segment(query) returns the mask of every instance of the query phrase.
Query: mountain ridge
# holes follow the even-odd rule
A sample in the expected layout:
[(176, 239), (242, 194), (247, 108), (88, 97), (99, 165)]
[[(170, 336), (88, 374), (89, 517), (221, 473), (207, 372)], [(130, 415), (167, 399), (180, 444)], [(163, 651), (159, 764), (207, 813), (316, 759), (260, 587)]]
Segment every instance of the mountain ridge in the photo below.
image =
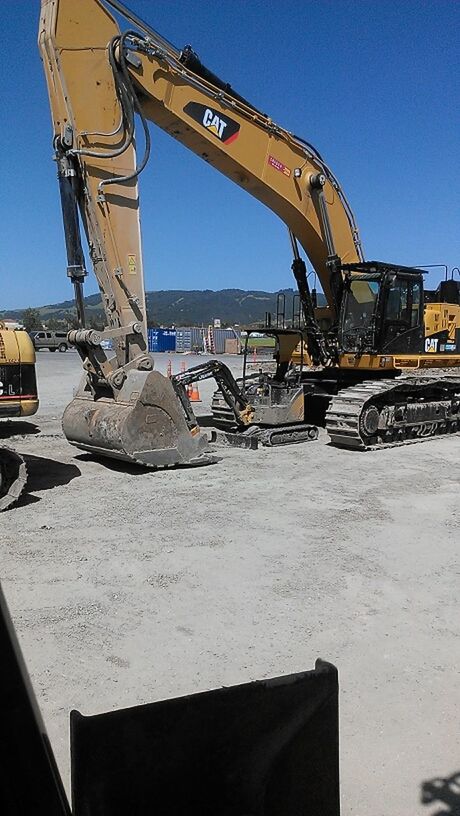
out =
[[(273, 292), (258, 290), (226, 289), (218, 290), (161, 290), (145, 292), (149, 326), (198, 326), (211, 324), (214, 319), (220, 319), (223, 325), (251, 325), (264, 321), (266, 311), (276, 316), (277, 296), (282, 295), (285, 299), (285, 315), (287, 320), (291, 319), (294, 290), (289, 288)], [(45, 323), (51, 319), (64, 321), (75, 315), (75, 300), (66, 300), (58, 303), (37, 307), (41, 320)], [(85, 305), (89, 319), (105, 321), (101, 297), (98, 293), (85, 297)], [(25, 308), (0, 311), (0, 318), (7, 316), (20, 321)], [(319, 295), (319, 305), (324, 304), (324, 296)]]

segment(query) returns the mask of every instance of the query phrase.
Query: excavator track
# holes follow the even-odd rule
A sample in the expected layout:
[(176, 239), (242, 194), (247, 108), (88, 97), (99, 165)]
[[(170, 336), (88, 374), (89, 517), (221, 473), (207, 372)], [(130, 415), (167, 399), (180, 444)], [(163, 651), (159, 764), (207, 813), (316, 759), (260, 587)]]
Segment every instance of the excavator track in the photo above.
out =
[(396, 379), (364, 381), (358, 385), (343, 389), (333, 399), (326, 414), (326, 426), (332, 445), (353, 450), (375, 450), (426, 441), (435, 437), (460, 433), (460, 371), (458, 375), (444, 374), (437, 376), (414, 376), (404, 375)]
[(27, 471), (25, 461), (20, 455), (8, 448), (2, 446), (0, 449), (0, 512), (5, 510), (12, 506), (19, 498), (22, 493), (27, 481)]

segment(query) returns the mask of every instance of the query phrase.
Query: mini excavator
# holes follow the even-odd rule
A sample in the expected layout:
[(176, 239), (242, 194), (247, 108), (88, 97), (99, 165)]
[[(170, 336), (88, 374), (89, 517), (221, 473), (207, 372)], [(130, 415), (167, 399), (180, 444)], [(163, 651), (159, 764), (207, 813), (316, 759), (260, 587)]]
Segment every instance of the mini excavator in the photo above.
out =
[[(324, 424), (333, 445), (362, 450), (420, 441), (436, 435), (457, 433), (460, 428), (460, 281), (446, 279), (435, 293), (424, 290), (422, 269), (365, 260), (353, 212), (334, 174), (312, 144), (280, 127), (206, 67), (189, 45), (179, 50), (116, 0), (42, 0), (39, 42), (49, 92), (68, 261), (67, 273), (74, 286), (80, 328), (68, 333), (81, 358), (85, 374), (74, 399), (64, 412), (63, 429), (69, 441), (82, 449), (154, 467), (210, 462), (205, 439), (191, 410), (177, 392), (184, 384), (171, 382), (155, 370), (148, 352), (139, 222), (138, 177), (149, 159), (150, 146), (149, 120), (275, 212), (288, 229), (293, 255), (292, 268), (302, 302), (305, 344), (313, 366), (296, 372), (288, 364), (299, 341), (298, 334), (277, 333), (277, 372), (242, 393), (240, 385), (221, 388), (214, 407), (223, 400), (230, 408), (230, 424), (245, 428), (258, 423), (275, 426), (298, 425), (306, 438), (314, 438), (313, 426)], [(86, 273), (79, 223), (86, 233), (91, 261), (102, 295), (107, 325), (100, 333), (85, 327), (83, 284)], [(327, 304), (327, 319), (318, 319), (301, 251), (302, 247), (320, 282)], [(144, 133), (145, 152), (138, 161), (134, 147), (136, 116)], [(116, 355), (110, 357), (100, 343), (111, 338)], [(116, 18), (125, 18), (127, 29), (121, 31)]]

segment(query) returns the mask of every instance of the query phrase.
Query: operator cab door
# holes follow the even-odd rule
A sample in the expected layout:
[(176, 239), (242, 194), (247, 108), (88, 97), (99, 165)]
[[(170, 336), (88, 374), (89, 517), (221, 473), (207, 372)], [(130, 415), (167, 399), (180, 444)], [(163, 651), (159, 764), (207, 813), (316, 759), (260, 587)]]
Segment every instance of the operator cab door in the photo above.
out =
[(423, 328), (423, 289), (421, 279), (397, 275), (387, 281), (383, 307), (381, 335), (379, 351), (397, 353), (422, 353), (424, 333)]

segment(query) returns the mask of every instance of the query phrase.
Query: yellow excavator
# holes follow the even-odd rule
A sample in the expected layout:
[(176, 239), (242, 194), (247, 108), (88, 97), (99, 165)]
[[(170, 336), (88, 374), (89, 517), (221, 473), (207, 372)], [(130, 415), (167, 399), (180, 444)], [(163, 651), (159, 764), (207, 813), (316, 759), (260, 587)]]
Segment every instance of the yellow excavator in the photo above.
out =
[[(35, 368), (35, 350), (31, 339), (25, 330), (13, 330), (0, 321), (0, 419), (18, 419), (35, 414), (38, 409), (38, 399)], [(19, 498), (27, 479), (26, 465), (22, 455), (0, 444), (0, 511), (7, 509)], [(14, 433), (15, 426), (9, 422), (0, 424), (0, 432), (2, 439)]]
[[(301, 427), (307, 438), (316, 424), (324, 424), (334, 445), (360, 449), (380, 448), (460, 431), (460, 282), (446, 279), (435, 292), (424, 291), (422, 270), (384, 262), (365, 261), (353, 213), (335, 176), (313, 145), (276, 124), (202, 64), (190, 45), (180, 51), (117, 0), (42, 0), (39, 42), (49, 92), (68, 261), (68, 275), (74, 286), (80, 327), (68, 335), (80, 355), (85, 373), (75, 398), (65, 411), (62, 428), (70, 442), (80, 448), (154, 467), (209, 462), (205, 440), (185, 396), (184, 382), (170, 381), (157, 372), (148, 353), (139, 220), (138, 176), (148, 161), (150, 149), (150, 120), (276, 213), (288, 228), (293, 256), (292, 268), (302, 301), (304, 324), (303, 335), (313, 367), (299, 370), (289, 362), (299, 342), (299, 332), (277, 332), (277, 373), (236, 389), (223, 368), (214, 366), (223, 402), (228, 408), (228, 421), (244, 429), (252, 426)], [(82, 222), (92, 263), (102, 296), (108, 325), (101, 333), (85, 327), (83, 284), (86, 273), (80, 231)], [(319, 280), (327, 302), (327, 318), (318, 319), (300, 248), (305, 252)], [(144, 154), (137, 159), (134, 144), (136, 118), (144, 135)], [(115, 354), (111, 357), (100, 345), (105, 338), (113, 341)], [(116, 19), (125, 19), (127, 29), (121, 31)], [(196, 376), (209, 376), (209, 371), (200, 370)]]

